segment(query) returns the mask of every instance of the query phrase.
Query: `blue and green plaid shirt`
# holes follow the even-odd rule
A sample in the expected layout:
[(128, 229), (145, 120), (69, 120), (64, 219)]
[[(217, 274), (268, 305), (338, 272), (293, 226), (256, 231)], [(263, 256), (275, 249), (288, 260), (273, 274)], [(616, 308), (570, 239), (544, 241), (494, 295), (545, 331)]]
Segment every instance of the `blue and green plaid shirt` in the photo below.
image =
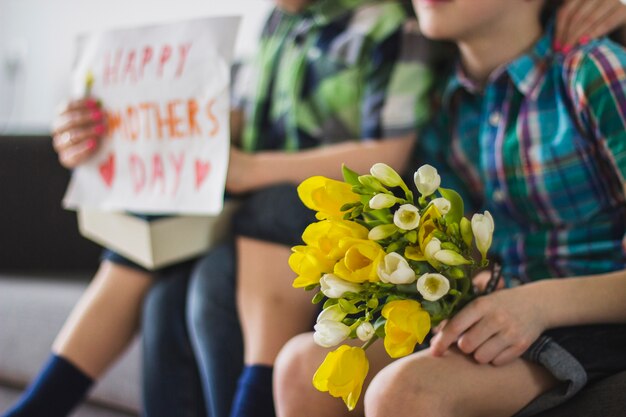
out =
[(268, 150), (294, 151), (349, 140), (365, 140), (396, 136), (412, 132), (420, 120), (425, 120), (428, 113), (427, 91), (432, 84), (432, 73), (420, 57), (420, 45), (424, 43), (416, 28), (415, 21), (397, 1), (371, 0), (316, 0), (302, 14), (290, 15), (275, 9), (269, 17), (262, 34), (257, 58), (245, 72), (252, 75), (250, 81), (239, 88), (241, 95), (235, 94), (234, 106), (243, 109), (245, 118), (242, 148), (247, 151)]
[[(626, 173), (626, 52), (619, 46), (605, 39), (592, 42), (564, 56), (551, 50), (551, 30), (531, 50), (494, 73), (484, 88), (479, 89), (463, 75), (460, 67), (445, 87), (440, 110), (433, 123), (423, 134), (423, 157), (433, 160), (442, 171), (444, 186), (464, 188), (475, 209), (490, 210), (496, 225), (491, 252), (503, 262), (505, 276), (526, 282), (546, 278), (590, 275), (626, 269), (626, 198), (624, 188)], [(449, 168), (462, 175), (454, 177)]]

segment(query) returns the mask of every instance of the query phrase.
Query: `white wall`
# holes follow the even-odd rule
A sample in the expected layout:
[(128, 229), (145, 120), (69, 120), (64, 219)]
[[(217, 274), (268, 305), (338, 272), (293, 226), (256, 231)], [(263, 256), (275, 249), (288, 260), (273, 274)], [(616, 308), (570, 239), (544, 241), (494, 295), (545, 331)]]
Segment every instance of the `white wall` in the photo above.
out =
[(99, 30), (150, 23), (158, 23), (211, 15), (242, 15), (243, 19), (235, 52), (237, 57), (247, 56), (254, 52), (255, 40), (272, 2), (268, 0), (37, 0), (0, 0), (0, 133), (47, 133), (59, 103), (67, 97), (74, 49), (74, 40), (78, 34)]

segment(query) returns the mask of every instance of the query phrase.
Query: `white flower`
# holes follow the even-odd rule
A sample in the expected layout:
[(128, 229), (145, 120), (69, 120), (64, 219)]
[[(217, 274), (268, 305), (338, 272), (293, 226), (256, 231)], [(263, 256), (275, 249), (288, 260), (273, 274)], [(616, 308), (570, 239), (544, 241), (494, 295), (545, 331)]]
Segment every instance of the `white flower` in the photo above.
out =
[(375, 330), (373, 326), (370, 322), (363, 322), (357, 327), (356, 332), (357, 337), (362, 341), (365, 342), (369, 341), (374, 335), (375, 334)]
[(457, 266), (461, 265), (470, 264), (471, 262), (463, 257), (462, 255), (452, 250), (443, 249), (438, 251), (434, 255), (434, 259), (446, 265), (451, 266)]
[(417, 291), (423, 296), (425, 300), (431, 301), (435, 301), (447, 294), (450, 288), (450, 284), (447, 278), (440, 274), (436, 273), (424, 273), (417, 281)]
[(323, 347), (332, 347), (344, 341), (349, 335), (351, 330), (348, 326), (340, 322), (329, 320), (323, 320), (314, 325), (315, 332), (313, 337), (316, 344)]
[(396, 284), (409, 284), (415, 281), (416, 277), (414, 270), (409, 265), (406, 259), (397, 253), (393, 252), (386, 255), (383, 262), (378, 265), (378, 275), (382, 282)]
[(420, 167), (414, 175), (414, 181), (417, 188), (420, 193), (424, 198), (432, 194), (440, 187), (441, 179), (436, 169), (430, 165), (424, 165)]
[(445, 215), (450, 211), (451, 207), (451, 203), (446, 199), (442, 197), (434, 199), (433, 199), (431, 203), (435, 205), (439, 212), (443, 215)]
[(350, 292), (358, 293), (362, 289), (360, 285), (346, 281), (332, 274), (324, 274), (320, 280), (320, 284), (322, 293), (329, 298), (341, 298), (345, 293)]
[(385, 225), (380, 225), (373, 228), (369, 231), (368, 236), (368, 240), (375, 240), (375, 241), (384, 239), (391, 236), (398, 231), (398, 227), (393, 224), (383, 224)]
[(348, 315), (344, 312), (339, 304), (335, 304), (329, 307), (328, 307), (321, 312), (318, 316), (316, 322), (318, 323), (325, 320), (340, 322)]
[(381, 183), (389, 187), (393, 187), (400, 186), (403, 182), (401, 178), (397, 172), (387, 165), (383, 163), (375, 163), (370, 170), (371, 175), (378, 179)]
[(484, 215), (480, 214), (474, 214), (471, 220), (471, 225), (475, 240), (476, 245), (484, 260), (491, 245), (494, 228), (494, 222), (491, 214), (485, 210)]
[(394, 224), (399, 228), (405, 230), (412, 230), (418, 227), (420, 216), (418, 209), (414, 206), (410, 204), (405, 204), (400, 206), (394, 214)]
[(433, 236), (424, 249), (424, 254), (427, 259), (431, 260), (435, 259), (435, 254), (440, 251), (441, 251), (441, 241)]
[(397, 201), (396, 197), (392, 195), (384, 193), (377, 194), (369, 200), (369, 204), (370, 208), (375, 209), (380, 209), (392, 207)]

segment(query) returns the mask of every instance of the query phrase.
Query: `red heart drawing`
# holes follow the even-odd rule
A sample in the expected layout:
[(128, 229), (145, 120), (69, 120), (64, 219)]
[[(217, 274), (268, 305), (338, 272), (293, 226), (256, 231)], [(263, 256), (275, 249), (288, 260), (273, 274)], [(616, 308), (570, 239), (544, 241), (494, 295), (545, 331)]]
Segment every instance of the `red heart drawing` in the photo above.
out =
[(106, 161), (99, 165), (99, 170), (100, 174), (105, 184), (110, 188), (113, 182), (115, 173), (115, 161), (114, 154), (110, 154)]
[(208, 175), (210, 171), (211, 165), (210, 167), (210, 162), (197, 160), (195, 162), (196, 185), (196, 189), (200, 188)]

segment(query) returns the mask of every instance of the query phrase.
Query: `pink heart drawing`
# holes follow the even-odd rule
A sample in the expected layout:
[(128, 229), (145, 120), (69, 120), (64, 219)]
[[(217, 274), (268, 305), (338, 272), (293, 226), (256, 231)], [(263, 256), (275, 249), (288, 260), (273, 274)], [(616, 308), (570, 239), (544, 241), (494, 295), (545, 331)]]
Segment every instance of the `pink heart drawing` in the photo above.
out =
[(210, 171), (211, 165), (210, 167), (210, 162), (206, 161), (197, 160), (195, 161), (196, 189), (199, 189), (203, 183), (206, 179)]
[(115, 159), (114, 154), (110, 154), (108, 158), (99, 166), (99, 171), (102, 178), (107, 187), (111, 187), (114, 179), (115, 171)]

